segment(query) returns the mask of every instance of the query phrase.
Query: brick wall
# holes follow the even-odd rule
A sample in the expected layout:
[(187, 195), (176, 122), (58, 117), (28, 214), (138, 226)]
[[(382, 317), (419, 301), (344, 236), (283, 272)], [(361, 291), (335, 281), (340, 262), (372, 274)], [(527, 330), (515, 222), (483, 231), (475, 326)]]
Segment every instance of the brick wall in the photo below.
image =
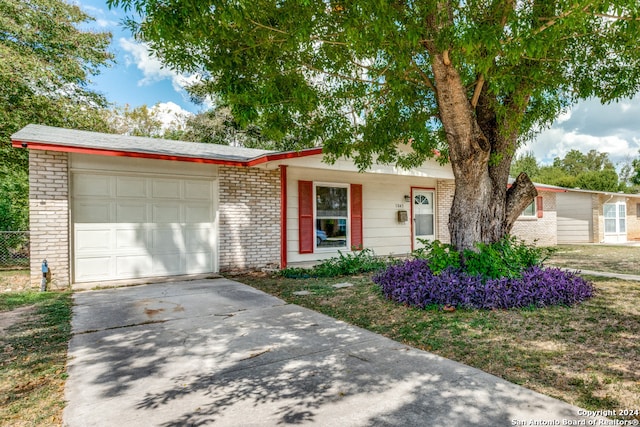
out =
[(511, 234), (529, 243), (534, 243), (539, 246), (553, 246), (557, 245), (557, 220), (556, 193), (540, 191), (539, 194), (543, 199), (543, 217), (539, 218), (536, 216), (531, 218), (521, 217), (515, 223), (512, 229)]
[(604, 220), (601, 214), (602, 208), (601, 204), (600, 195), (596, 194), (592, 194), (592, 221), (593, 227), (592, 236), (592, 242), (596, 243), (600, 243), (604, 241)]
[(629, 198), (627, 202), (627, 237), (629, 241), (634, 241), (640, 240), (640, 199), (634, 198)]
[(51, 288), (65, 287), (70, 284), (69, 269), (69, 209), (68, 154), (48, 151), (29, 150), (29, 191), (31, 266), (31, 285), (39, 286), (42, 278), (41, 265), (43, 259), (47, 259), (51, 274)]
[(440, 240), (443, 243), (450, 243), (450, 234), (448, 225), (450, 212), (453, 200), (455, 189), (455, 184), (453, 180), (439, 180), (437, 183), (437, 192), (436, 196), (437, 202), (437, 213), (436, 217), (437, 221), (436, 229), (437, 231), (436, 239)]
[(219, 171), (219, 234), (220, 270), (254, 269), (264, 267), (279, 267), (280, 257), (280, 170), (266, 170), (254, 168), (221, 167)]

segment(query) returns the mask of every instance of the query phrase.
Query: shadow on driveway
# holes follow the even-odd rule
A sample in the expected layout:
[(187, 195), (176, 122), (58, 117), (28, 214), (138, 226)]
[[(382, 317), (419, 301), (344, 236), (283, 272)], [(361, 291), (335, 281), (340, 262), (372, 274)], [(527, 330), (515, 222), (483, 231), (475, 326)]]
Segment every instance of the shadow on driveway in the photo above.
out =
[(151, 285), (75, 294), (73, 337), (70, 343), (64, 422), (69, 426), (269, 426), (293, 424), (312, 424), (326, 426), (453, 426), (504, 426), (537, 419), (562, 424), (563, 420), (580, 420), (578, 408), (533, 392), (480, 371), (407, 346), (268, 295), (242, 284), (225, 279)]

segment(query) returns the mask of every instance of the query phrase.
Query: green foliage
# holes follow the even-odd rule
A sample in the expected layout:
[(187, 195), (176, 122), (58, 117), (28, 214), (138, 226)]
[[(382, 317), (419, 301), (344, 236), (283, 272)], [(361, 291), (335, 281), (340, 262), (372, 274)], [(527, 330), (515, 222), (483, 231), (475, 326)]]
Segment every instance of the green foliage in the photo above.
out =
[(287, 268), (280, 271), (280, 275), (284, 277), (291, 278), (328, 277), (335, 277), (376, 271), (385, 267), (387, 264), (384, 260), (376, 256), (372, 249), (364, 249), (357, 252), (344, 254), (339, 251), (339, 255), (326, 260), (312, 268)]
[(106, 103), (104, 97), (88, 89), (89, 76), (97, 74), (100, 68), (111, 61), (112, 55), (107, 52), (111, 34), (79, 30), (79, 26), (94, 20), (78, 7), (61, 0), (2, 0), (0, 4), (0, 102), (0, 191), (2, 226), (17, 230), (26, 227), (27, 207), (27, 185), (28, 159), (27, 150), (13, 149), (10, 144), (10, 135), (30, 123), (90, 130), (105, 131), (109, 129), (104, 114)]
[(549, 256), (553, 252), (552, 248), (537, 247), (529, 244), (512, 236), (507, 236), (497, 242), (488, 244), (478, 243), (476, 251), (468, 250), (463, 251), (464, 267), (465, 272), (472, 276), (481, 276), (485, 279), (508, 278), (520, 277), (523, 271), (534, 266), (540, 266)]
[(530, 151), (514, 158), (510, 170), (510, 175), (514, 177), (518, 176), (521, 172), (525, 172), (531, 179), (539, 174), (539, 166), (533, 152)]
[[(453, 81), (467, 95), (466, 107), (481, 76), (483, 107), (497, 128), (480, 127), (487, 137), (511, 135), (528, 137), (549, 123), (576, 100), (593, 96), (607, 101), (636, 93), (640, 84), (640, 56), (634, 47), (640, 35), (640, 25), (635, 19), (639, 6), (635, 0), (620, 0), (612, 12), (607, 4), (587, 1), (535, 3), (513, 2), (500, 6), (478, 1), (453, 1), (379, 2), (367, 0), (285, 2), (270, 0), (200, 2), (193, 0), (176, 0), (159, 6), (156, 0), (107, 0), (108, 5), (133, 12), (126, 23), (136, 36), (150, 44), (167, 65), (180, 71), (199, 72), (203, 80), (189, 89), (200, 100), (212, 95), (228, 106), (239, 124), (257, 123), (265, 139), (277, 141), (292, 136), (298, 142), (323, 144), (331, 160), (343, 155), (350, 155), (364, 169), (376, 161), (411, 166), (433, 156), (433, 150), (461, 142), (447, 139), (440, 121), (442, 113), (433, 85), (437, 77), (433, 65), (445, 52), (451, 61)], [(515, 139), (491, 154), (493, 162), (515, 151)], [(414, 151), (410, 153), (397, 149), (401, 143), (408, 143)]]
[[(470, 220), (464, 217), (463, 203), (453, 204), (453, 245), (469, 248), (474, 240), (487, 241), (506, 234), (511, 212), (490, 209), (496, 202), (512, 208), (520, 203), (507, 203), (503, 190), (508, 184), (508, 168), (519, 144), (553, 123), (558, 114), (581, 99), (596, 97), (606, 102), (635, 94), (640, 88), (640, 50), (635, 48), (640, 37), (640, 4), (635, 0), (618, 0), (614, 5), (589, 0), (512, 2), (421, 0), (404, 2), (360, 0), (340, 1), (218, 0), (211, 2), (192, 0), (107, 0), (107, 4), (132, 12), (126, 24), (139, 39), (145, 41), (170, 69), (197, 73), (202, 79), (189, 90), (200, 99), (212, 96), (228, 107), (242, 128), (251, 122), (259, 127), (262, 136), (271, 142), (295, 141), (296, 146), (322, 145), (328, 163), (349, 156), (362, 171), (378, 163), (410, 168), (436, 157), (442, 162), (452, 159), (457, 196), (481, 185), (490, 198), (464, 199), (484, 214)], [(526, 179), (514, 185), (530, 187)], [(493, 211), (504, 218), (489, 215)]]
[(422, 239), (417, 240), (424, 246), (413, 251), (412, 254), (415, 258), (422, 258), (428, 260), (430, 269), (434, 274), (438, 274), (443, 270), (450, 268), (456, 269), (460, 268), (461, 262), (460, 255), (452, 245), (442, 243), (438, 240), (430, 241)]
[(497, 242), (488, 244), (480, 243), (476, 244), (475, 250), (464, 250), (461, 255), (453, 246), (436, 241), (421, 241), (425, 247), (416, 250), (411, 254), (417, 258), (427, 259), (430, 270), (436, 275), (447, 269), (457, 270), (461, 269), (470, 276), (481, 276), (485, 279), (508, 278), (520, 277), (523, 271), (534, 266), (539, 266), (553, 253), (554, 249), (538, 247), (529, 244), (513, 236), (507, 236)]
[(29, 223), (28, 212), (28, 177), (26, 171), (21, 168), (12, 169), (5, 165), (0, 165), (0, 231), (5, 231), (28, 230)]
[(633, 160), (632, 163), (632, 168), (630, 180), (634, 185), (640, 186), (640, 151), (639, 149), (638, 154), (639, 157)]
[[(132, 108), (128, 105), (121, 107), (117, 107), (109, 112), (109, 122), (112, 132), (117, 134), (147, 137), (164, 137), (163, 122), (160, 116), (161, 111), (158, 104), (150, 108), (145, 104)], [(177, 127), (178, 123), (174, 123), (173, 127)]]
[(619, 182), (620, 180), (613, 164), (609, 159), (607, 153), (600, 153), (595, 150), (590, 150), (586, 155), (577, 150), (570, 150), (563, 159), (556, 157), (552, 166), (542, 166), (538, 165), (533, 153), (527, 153), (515, 158), (511, 166), (511, 172), (513, 176), (524, 170), (533, 181), (540, 183), (570, 188), (578, 188), (590, 190), (615, 192), (624, 189), (624, 182)]

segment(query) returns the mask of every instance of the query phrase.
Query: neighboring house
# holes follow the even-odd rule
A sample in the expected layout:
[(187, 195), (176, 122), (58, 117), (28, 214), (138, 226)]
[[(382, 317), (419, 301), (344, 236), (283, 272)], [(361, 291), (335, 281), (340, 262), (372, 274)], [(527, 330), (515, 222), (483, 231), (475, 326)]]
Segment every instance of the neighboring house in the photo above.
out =
[(573, 189), (566, 189), (561, 193), (557, 194), (557, 208), (558, 226), (557, 231), (558, 243), (617, 243), (640, 240), (640, 194), (629, 194)]
[[(40, 261), (47, 259), (55, 283), (61, 286), (155, 277), (203, 274), (227, 270), (278, 267), (320, 260), (361, 248), (369, 248), (379, 255), (405, 255), (420, 245), (419, 239), (449, 241), (448, 218), (454, 191), (453, 173), (450, 166), (429, 160), (421, 167), (408, 171), (378, 164), (362, 174), (350, 160), (339, 159), (335, 164), (324, 163), (320, 147), (291, 153), (88, 132), (34, 125), (29, 125), (12, 136), (13, 147), (29, 149), (31, 254), (32, 283), (40, 283)], [(538, 186), (539, 195), (514, 226), (514, 234), (542, 245), (556, 245), (557, 213), (558, 197), (567, 190), (548, 186)]]

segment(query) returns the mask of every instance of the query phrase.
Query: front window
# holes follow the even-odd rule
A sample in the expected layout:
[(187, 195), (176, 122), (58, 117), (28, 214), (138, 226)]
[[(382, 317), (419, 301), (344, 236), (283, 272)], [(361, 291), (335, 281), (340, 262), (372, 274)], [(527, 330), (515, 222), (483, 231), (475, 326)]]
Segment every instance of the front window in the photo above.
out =
[(609, 204), (604, 204), (604, 213), (605, 233), (613, 234), (622, 233), (626, 233), (626, 205), (623, 203), (613, 203)]
[(536, 205), (535, 198), (523, 211), (521, 215), (521, 216), (528, 217), (535, 217), (536, 215)]
[(341, 249), (347, 247), (347, 227), (349, 207), (348, 206), (348, 188), (345, 186), (334, 186), (323, 184), (318, 184), (315, 188), (316, 240), (316, 248), (322, 248)]

